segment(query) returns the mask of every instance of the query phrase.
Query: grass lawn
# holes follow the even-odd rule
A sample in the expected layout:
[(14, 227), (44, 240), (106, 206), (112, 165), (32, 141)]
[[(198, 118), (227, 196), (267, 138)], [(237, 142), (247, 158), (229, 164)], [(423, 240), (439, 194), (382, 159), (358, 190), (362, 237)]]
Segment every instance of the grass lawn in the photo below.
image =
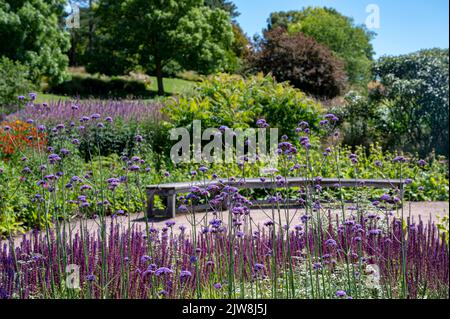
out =
[[(167, 96), (182, 94), (192, 90), (195, 85), (195, 81), (191, 81), (179, 78), (164, 78), (164, 87), (166, 95)], [(49, 102), (61, 100), (69, 100), (78, 97), (72, 92), (68, 91), (66, 95), (63, 90), (60, 92), (48, 93), (39, 93), (37, 100), (38, 103)], [(143, 95), (139, 95), (141, 100), (146, 100), (148, 101), (162, 98), (157, 95), (158, 88), (157, 87), (157, 78), (152, 76), (150, 77), (147, 76), (147, 91)], [(75, 78), (81, 79), (91, 78), (98, 82), (97, 83), (101, 84), (101, 82), (107, 83), (113, 78), (102, 75), (92, 75), (84, 71), (84, 69), (78, 69), (70, 68), (69, 73)], [(113, 98), (110, 96), (98, 96), (94, 95), (89, 97), (86, 95), (81, 95), (80, 99), (94, 98), (95, 99), (106, 99)], [(124, 76), (119, 78), (126, 82), (129, 81), (134, 81)], [(142, 90), (141, 92), (137, 94), (142, 94)]]
[[(167, 94), (174, 95), (185, 93), (192, 89), (195, 85), (195, 82), (177, 78), (164, 78), (163, 82), (165, 91)], [(156, 77), (151, 77), (151, 83), (150, 87), (151, 91), (157, 92), (157, 81)]]
[(47, 93), (38, 93), (36, 100), (37, 103), (52, 102), (56, 102), (60, 100), (64, 101), (66, 100), (70, 100), (71, 98), (67, 96), (51, 94)]

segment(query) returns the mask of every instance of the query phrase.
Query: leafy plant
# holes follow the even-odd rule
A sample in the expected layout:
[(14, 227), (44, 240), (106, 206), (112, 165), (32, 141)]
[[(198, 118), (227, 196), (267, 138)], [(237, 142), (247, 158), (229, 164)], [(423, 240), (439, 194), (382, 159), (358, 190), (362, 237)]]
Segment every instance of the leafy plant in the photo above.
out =
[(264, 38), (259, 45), (258, 49), (254, 55), (250, 58), (250, 63), (254, 69), (267, 73), (271, 73), (279, 81), (288, 81), (294, 86), (305, 92), (317, 97), (328, 98), (332, 98), (341, 94), (346, 85), (347, 77), (344, 68), (344, 63), (331, 52), (327, 47), (316, 42), (313, 38), (308, 37), (301, 33), (288, 34), (285, 29), (280, 27), (272, 30), (264, 32)]
[(194, 120), (201, 120), (203, 128), (210, 127), (217, 128), (223, 125), (232, 128), (245, 128), (252, 127), (258, 118), (265, 118), (271, 126), (279, 128), (280, 134), (292, 134), (299, 122), (308, 121), (312, 127), (317, 129), (322, 108), (320, 104), (307, 97), (304, 93), (292, 87), (286, 83), (279, 83), (270, 75), (264, 76), (260, 74), (245, 78), (238, 76), (219, 74), (210, 77), (198, 84), (194, 94), (168, 99), (163, 111), (171, 120), (174, 127), (190, 126)]
[(6, 57), (0, 57), (0, 121), (3, 115), (17, 110), (18, 104), (18, 97), (24, 92), (31, 92), (34, 88), (34, 86), (29, 79), (29, 72), (27, 67), (18, 62), (14, 62)]

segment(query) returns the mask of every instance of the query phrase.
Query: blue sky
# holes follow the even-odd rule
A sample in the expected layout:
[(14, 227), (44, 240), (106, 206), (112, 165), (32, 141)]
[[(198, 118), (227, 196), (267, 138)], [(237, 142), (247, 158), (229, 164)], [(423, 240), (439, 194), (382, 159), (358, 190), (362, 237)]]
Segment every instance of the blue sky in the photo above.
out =
[(306, 6), (322, 6), (333, 7), (344, 15), (353, 17), (357, 24), (364, 24), (369, 13), (365, 11), (369, 4), (376, 4), (380, 11), (380, 28), (371, 30), (378, 34), (372, 42), (377, 56), (386, 55), (395, 55), (413, 52), (420, 49), (434, 47), (449, 48), (449, 0), (443, 0), (231, 0), (236, 4), (241, 15), (236, 19), (248, 35), (252, 36), (256, 33), (261, 33), (262, 29), (266, 27), (268, 18), (271, 12), (278, 11), (296, 10)]

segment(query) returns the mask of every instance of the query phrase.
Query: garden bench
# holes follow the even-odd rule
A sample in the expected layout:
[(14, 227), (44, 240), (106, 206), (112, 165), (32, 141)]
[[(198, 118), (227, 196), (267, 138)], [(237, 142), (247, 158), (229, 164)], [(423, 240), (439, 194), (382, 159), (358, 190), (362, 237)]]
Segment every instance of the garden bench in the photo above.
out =
[[(188, 193), (193, 186), (201, 187), (210, 185), (225, 186), (233, 186), (240, 189), (282, 188), (276, 181), (267, 179), (263, 181), (258, 178), (252, 178), (248, 179), (240, 179), (233, 181), (214, 180), (172, 183), (147, 186), (147, 196), (148, 200), (147, 217), (154, 217), (156, 213), (161, 213), (168, 218), (174, 218), (177, 212), (176, 203), (176, 198), (177, 194)], [(352, 179), (323, 178), (319, 184), (324, 188), (336, 188), (338, 184), (344, 187), (361, 187), (384, 188), (397, 188), (403, 191), (403, 184), (401, 180), (359, 179), (358, 180)], [(303, 178), (286, 178), (286, 187), (298, 187), (310, 185), (317, 182)], [(155, 210), (154, 203), (155, 195), (159, 196), (162, 200), (166, 202), (166, 209), (163, 211), (159, 210)]]

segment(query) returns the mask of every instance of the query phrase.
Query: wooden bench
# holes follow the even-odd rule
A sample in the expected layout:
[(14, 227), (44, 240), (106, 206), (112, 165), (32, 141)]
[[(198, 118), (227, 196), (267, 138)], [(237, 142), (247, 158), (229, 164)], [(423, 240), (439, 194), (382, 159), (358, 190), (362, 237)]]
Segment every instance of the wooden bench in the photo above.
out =
[(397, 188), (403, 191), (403, 184), (401, 180), (355, 179), (340, 179), (323, 178), (319, 183), (315, 181), (302, 178), (286, 178), (286, 186), (281, 186), (275, 181), (268, 179), (264, 181), (258, 178), (251, 178), (249, 179), (237, 179), (234, 181), (214, 180), (173, 183), (147, 186), (147, 196), (148, 200), (147, 217), (154, 217), (156, 213), (160, 213), (161, 211), (155, 210), (154, 203), (155, 194), (160, 197), (166, 202), (166, 209), (162, 212), (165, 217), (170, 218), (174, 218), (177, 210), (176, 205), (176, 195), (190, 192), (192, 186), (205, 187), (210, 185), (225, 186), (232, 186), (241, 189), (253, 189), (293, 187), (299, 187), (309, 185), (319, 184), (324, 188), (335, 188), (339, 185), (342, 187), (361, 187), (384, 188)]

